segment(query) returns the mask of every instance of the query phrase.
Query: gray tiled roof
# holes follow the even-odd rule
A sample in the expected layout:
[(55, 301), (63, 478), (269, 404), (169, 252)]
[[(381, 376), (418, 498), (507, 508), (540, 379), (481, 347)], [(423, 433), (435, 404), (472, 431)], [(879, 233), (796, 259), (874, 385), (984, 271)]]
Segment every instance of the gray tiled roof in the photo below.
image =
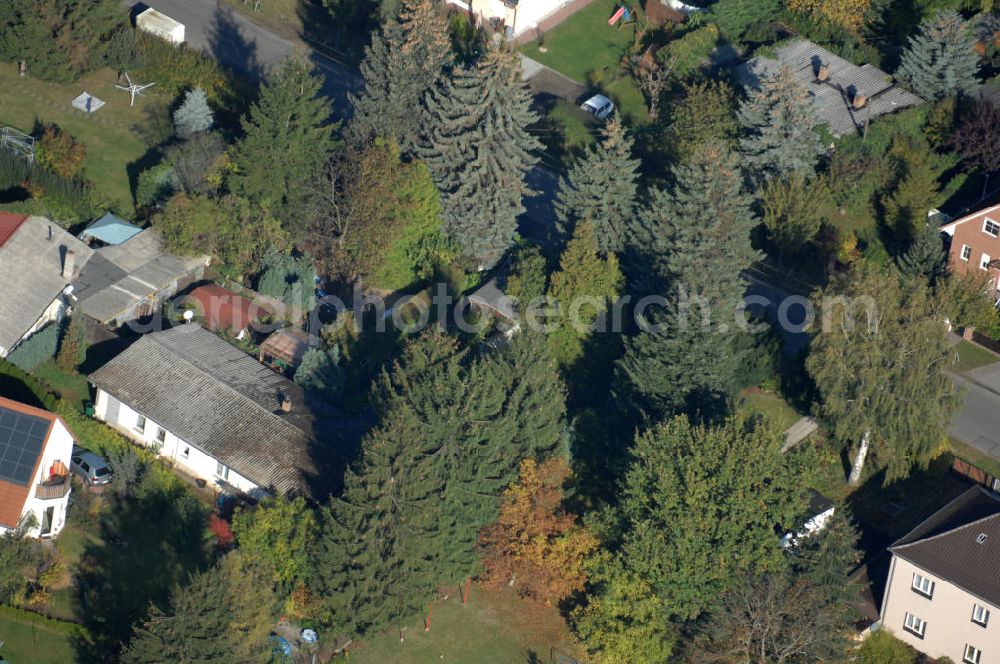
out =
[(948, 581), (995, 606), (1000, 606), (1000, 497), (977, 485), (971, 488), (936, 513), (890, 547), (891, 552), (941, 579)]
[(74, 251), (77, 271), (85, 265), (93, 253), (91, 249), (56, 224), (42, 217), (30, 216), (0, 248), (0, 347), (10, 350), (37, 321), (70, 282), (62, 276), (64, 256), (68, 249)]
[[(788, 66), (797, 81), (809, 91), (821, 122), (826, 123), (834, 137), (862, 130), (867, 120), (908, 107), (921, 104), (924, 100), (916, 95), (893, 84), (890, 76), (885, 72), (869, 64), (858, 66), (807, 40), (795, 40), (777, 49), (775, 59), (758, 56), (736, 68), (734, 73), (743, 85), (756, 87), (761, 79), (776, 74), (782, 66)], [(854, 109), (851, 101), (857, 92), (870, 98), (868, 104), (863, 109)], [(830, 73), (826, 82), (820, 82), (815, 79), (820, 65), (826, 65)]]
[[(259, 485), (282, 493), (291, 492), (308, 494), (310, 481), (317, 472), (310, 451), (317, 423), (301, 388), (195, 323), (145, 335), (89, 377), (92, 383), (130, 407)], [(291, 413), (280, 412), (280, 401), (283, 394), (292, 399)]]

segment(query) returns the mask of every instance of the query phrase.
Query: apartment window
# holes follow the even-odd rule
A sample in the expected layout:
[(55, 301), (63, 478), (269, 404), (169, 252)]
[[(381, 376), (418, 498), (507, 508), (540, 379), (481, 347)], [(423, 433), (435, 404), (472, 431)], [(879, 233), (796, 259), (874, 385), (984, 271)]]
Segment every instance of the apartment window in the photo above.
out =
[(909, 613), (905, 613), (904, 629), (920, 638), (924, 638), (927, 622)]
[(984, 220), (983, 232), (995, 238), (1000, 234), (1000, 224), (988, 218)]
[(135, 430), (139, 432), (144, 432), (147, 420), (145, 416), (141, 415), (137, 415), (136, 423), (135, 426)]
[(981, 654), (980, 650), (972, 645), (966, 644), (963, 658), (963, 662), (967, 664), (980, 664)]
[(228, 480), (229, 476), (229, 468), (220, 462), (217, 463), (216, 475), (224, 480)]
[(163, 444), (165, 443), (166, 434), (166, 430), (160, 427), (157, 433), (156, 439), (158, 443)]
[(181, 457), (185, 459), (188, 459), (190, 454), (190, 447), (184, 447), (181, 453)]
[(981, 255), (980, 269), (984, 270), (988, 270), (989, 264), (991, 259), (989, 255), (985, 253)]
[(961, 260), (968, 262), (970, 258), (971, 254), (971, 247), (968, 245), (963, 245), (961, 252)]
[(971, 621), (983, 627), (986, 627), (988, 623), (990, 615), (990, 611), (983, 606), (974, 603), (974, 607)]
[(912, 583), (912, 589), (916, 592), (929, 598), (933, 597), (934, 586), (934, 582), (930, 579), (914, 572)]

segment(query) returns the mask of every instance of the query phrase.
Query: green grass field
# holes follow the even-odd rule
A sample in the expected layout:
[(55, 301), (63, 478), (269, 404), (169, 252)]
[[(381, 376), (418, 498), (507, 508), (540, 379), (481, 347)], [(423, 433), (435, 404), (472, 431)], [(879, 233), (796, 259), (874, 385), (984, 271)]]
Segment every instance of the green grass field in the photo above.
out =
[(425, 633), (419, 620), (407, 625), (402, 643), (396, 630), (378, 636), (351, 648), (350, 661), (356, 664), (466, 664), (549, 664), (555, 661), (554, 655), (560, 653), (575, 657), (578, 661), (585, 662), (557, 609), (533, 602), (519, 599), (514, 592), (506, 589), (500, 591), (486, 590), (474, 585), (467, 605), (463, 607), (457, 593), (447, 600), (434, 602), (431, 630)]
[(747, 389), (740, 394), (740, 404), (743, 409), (749, 412), (761, 415), (777, 432), (784, 432), (802, 417), (796, 410), (777, 394), (756, 389)]
[(953, 348), (957, 356), (957, 363), (952, 367), (955, 371), (962, 372), (966, 372), (1000, 361), (1000, 357), (988, 350), (963, 339)]
[[(128, 94), (115, 88), (116, 78), (114, 71), (106, 69), (96, 71), (71, 84), (59, 84), (18, 76), (14, 65), (0, 62), (0, 85), (3, 101), (0, 105), (0, 124), (9, 125), (26, 132), (32, 132), (36, 123), (55, 123), (81, 141), (86, 146), (85, 177), (93, 181), (98, 191), (127, 211), (133, 208), (128, 166), (145, 155), (150, 148), (138, 129), (150, 121), (150, 113), (163, 108), (169, 101), (151, 89), (130, 108)], [(78, 110), (71, 105), (72, 100), (84, 90), (106, 102), (105, 106), (90, 115)]]
[(633, 26), (625, 26), (621, 28), (609, 26), (606, 21), (614, 11), (615, 4), (614, 0), (595, 0), (544, 35), (544, 45), (546, 52), (541, 52), (536, 42), (527, 43), (519, 49), (525, 55), (559, 71), (570, 78), (582, 83), (588, 83), (607, 78), (618, 66), (620, 60), (632, 43), (633, 37)]
[(48, 628), (43, 625), (23, 622), (9, 616), (0, 616), (0, 641), (5, 642), (0, 652), (8, 664), (66, 664), (76, 661), (75, 651), (70, 637), (60, 632)]

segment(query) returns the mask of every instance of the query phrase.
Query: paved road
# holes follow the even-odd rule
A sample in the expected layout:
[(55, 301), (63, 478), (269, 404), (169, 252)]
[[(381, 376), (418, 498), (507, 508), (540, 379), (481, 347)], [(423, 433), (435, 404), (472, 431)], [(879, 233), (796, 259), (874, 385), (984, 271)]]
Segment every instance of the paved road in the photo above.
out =
[[(219, 0), (145, 0), (138, 5), (151, 7), (184, 24), (186, 41), (191, 47), (204, 50), (225, 65), (250, 77), (258, 78), (270, 71), (296, 50), (307, 53), (325, 77), (324, 92), (334, 100), (334, 115), (341, 118), (349, 115), (347, 92), (361, 89), (360, 77), (354, 68), (347, 67), (309, 49), (303, 44), (288, 40), (258, 25)], [(136, 6), (135, 0), (126, 0), (124, 4), (129, 7)]]
[(1000, 364), (994, 364), (972, 371), (966, 376), (952, 375), (957, 385), (965, 390), (964, 405), (953, 418), (948, 431), (953, 437), (994, 457), (1000, 459)]

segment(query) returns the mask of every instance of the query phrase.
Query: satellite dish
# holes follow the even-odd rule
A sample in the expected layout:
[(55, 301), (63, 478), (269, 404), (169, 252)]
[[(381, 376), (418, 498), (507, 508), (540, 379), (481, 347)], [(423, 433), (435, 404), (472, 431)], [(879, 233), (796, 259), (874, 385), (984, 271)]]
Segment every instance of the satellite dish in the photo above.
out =
[(185, 322), (189, 323), (193, 320), (194, 316), (194, 311), (189, 309), (189, 310), (184, 311), (183, 316)]

